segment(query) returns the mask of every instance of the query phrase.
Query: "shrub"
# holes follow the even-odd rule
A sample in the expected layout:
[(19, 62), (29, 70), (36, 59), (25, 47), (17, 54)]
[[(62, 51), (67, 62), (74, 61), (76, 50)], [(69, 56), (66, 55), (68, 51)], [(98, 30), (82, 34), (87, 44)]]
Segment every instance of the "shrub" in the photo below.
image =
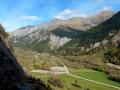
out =
[(64, 81), (57, 77), (50, 77), (49, 81), (48, 79), (48, 83), (49, 83), (56, 87), (63, 88), (65, 87), (65, 81)]
[(1, 26), (3, 25), (0, 25), (0, 34), (4, 36), (5, 38), (9, 36), (9, 35), (6, 31), (5, 33), (5, 29)]
[(111, 63), (118, 65), (120, 65), (120, 48), (118, 47), (114, 47), (108, 51), (104, 54), (106, 60), (110, 62)]
[(25, 78), (28, 85), (30, 85), (33, 90), (52, 90), (50, 86), (45, 84), (42, 80), (38, 79), (35, 78), (30, 76), (26, 76)]
[(79, 88), (82, 88), (79, 84), (78, 80), (75, 80), (73, 84), (72, 82), (72, 85)]
[(89, 88), (85, 88), (84, 90), (91, 90)]

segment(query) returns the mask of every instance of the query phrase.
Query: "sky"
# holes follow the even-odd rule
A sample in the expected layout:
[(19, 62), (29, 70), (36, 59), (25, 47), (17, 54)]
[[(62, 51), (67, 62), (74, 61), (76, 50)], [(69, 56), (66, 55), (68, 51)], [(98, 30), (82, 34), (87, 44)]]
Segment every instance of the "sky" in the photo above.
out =
[(5, 28), (7, 32), (11, 32), (21, 27), (29, 25), (38, 25), (45, 22), (55, 19), (60, 19), (65, 20), (74, 17), (85, 17), (94, 14), (103, 10), (111, 10), (115, 12), (120, 11), (120, 0), (0, 0), (0, 22)]

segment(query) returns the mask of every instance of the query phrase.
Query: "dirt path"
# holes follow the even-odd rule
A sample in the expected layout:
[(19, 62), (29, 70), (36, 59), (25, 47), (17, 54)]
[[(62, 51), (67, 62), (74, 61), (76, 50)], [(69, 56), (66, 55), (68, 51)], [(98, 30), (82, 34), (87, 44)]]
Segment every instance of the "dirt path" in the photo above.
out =
[(51, 69), (49, 70), (35, 70), (31, 71), (31, 72), (35, 73), (33, 72), (38, 73), (51, 74), (58, 75), (63, 74), (67, 74), (66, 69), (65, 67), (61, 67), (57, 66), (55, 67), (51, 67)]

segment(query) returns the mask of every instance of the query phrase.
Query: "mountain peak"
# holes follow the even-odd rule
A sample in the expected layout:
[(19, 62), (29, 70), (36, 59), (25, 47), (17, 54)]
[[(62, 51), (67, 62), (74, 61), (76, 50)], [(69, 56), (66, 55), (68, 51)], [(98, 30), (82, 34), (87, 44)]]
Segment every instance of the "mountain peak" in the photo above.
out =
[(97, 14), (99, 16), (105, 16), (103, 17), (113, 15), (115, 13), (111, 10), (104, 10)]
[(35, 26), (29, 25), (22, 27), (17, 30), (21, 29), (19, 30), (23, 30), (27, 28), (28, 28), (28, 29), (33, 27)]
[(55, 28), (64, 27), (68, 27), (82, 31), (86, 31), (86, 30), (91, 28), (99, 24), (113, 16), (114, 13), (111, 11), (106, 10), (106, 11), (99, 12), (99, 13), (90, 17), (74, 17), (67, 20), (65, 20), (55, 19), (49, 22), (47, 22), (37, 26), (33, 26), (29, 25), (18, 29), (11, 34), (13, 36), (18, 37), (22, 37), (27, 35), (38, 30), (42, 30), (44, 29), (50, 31), (50, 30), (54, 30)]

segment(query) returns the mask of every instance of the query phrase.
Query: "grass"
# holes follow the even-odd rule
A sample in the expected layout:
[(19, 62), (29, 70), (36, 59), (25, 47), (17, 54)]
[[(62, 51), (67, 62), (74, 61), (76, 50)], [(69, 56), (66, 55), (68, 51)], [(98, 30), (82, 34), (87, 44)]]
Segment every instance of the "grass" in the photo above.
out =
[[(61, 88), (63, 89), (56, 87), (55, 87), (51, 85), (50, 86), (56, 90), (86, 90), (84, 89), (89, 88), (91, 90), (117, 90), (117, 89), (102, 85), (93, 83), (85, 80), (80, 79), (66, 75), (59, 75), (58, 77), (62, 80), (66, 81), (65, 82), (65, 88)], [(97, 81), (105, 83), (119, 87), (120, 87), (120, 83), (110, 80), (108, 78), (107, 74), (106, 74), (102, 72), (97, 71), (88, 69), (79, 69), (81, 70), (77, 69), (69, 69), (69, 70), (72, 74), (86, 78)], [(45, 81), (46, 85), (48, 83), (47, 81), (50, 77), (52, 75), (48, 74), (41, 74), (33, 73), (31, 74), (37, 78), (39, 78), (44, 81)], [(75, 80), (77, 80), (79, 85), (83, 88), (79, 88), (72, 85), (72, 82), (73, 84)], [(40, 77), (42, 76), (47, 76), (45, 77)]]
[[(39, 53), (28, 50), (24, 50), (19, 48), (16, 48), (15, 51), (19, 59), (18, 58), (18, 62), (23, 66), (21, 67), (27, 68), (24, 70), (30, 71), (34, 70), (33, 65), (33, 61), (35, 60), (37, 64), (37, 65), (41, 66), (44, 63), (46, 63), (49, 67), (61, 65), (65, 64), (66, 66), (70, 68), (69, 70), (69, 72), (77, 76), (79, 76), (93, 80), (98, 81), (100, 82), (109, 84), (115, 86), (120, 87), (120, 83), (113, 81), (108, 79), (108, 75), (102, 72), (97, 71), (88, 69), (83, 69), (79, 66), (85, 63), (86, 64), (88, 64), (88, 66), (93, 64), (94, 67), (94, 64), (100, 66), (101, 69), (104, 66), (100, 55), (101, 55), (101, 53), (93, 54), (91, 60), (87, 60), (88, 61), (91, 63), (86, 62), (86, 56), (77, 56), (79, 57), (73, 56), (64, 57), (58, 56), (54, 56), (48, 55), (46, 56), (42, 54), (39, 55)], [(95, 84), (88, 81), (83, 80), (66, 75), (60, 75), (59, 78), (65, 81), (66, 87), (61, 89), (62, 88), (55, 87), (50, 84), (51, 87), (55, 89), (53, 90), (84, 90), (86, 88), (90, 88), (90, 90), (116, 90), (116, 89), (105, 86), (99, 84)], [(48, 83), (47, 80), (53, 75), (48, 74), (32, 73), (31, 74), (31, 75), (37, 78), (39, 78), (43, 80), (46, 84)], [(71, 83), (74, 83), (75, 80), (78, 80), (79, 85), (83, 88), (78, 88), (72, 85)], [(71, 69), (71, 68), (75, 68), (79, 67), (81, 69)], [(36, 59), (36, 55), (38, 55), (38, 59)]]
[(109, 78), (109, 77), (106, 73), (98, 71), (87, 69), (78, 69), (80, 70), (76, 69), (77, 70), (73, 69), (69, 71), (71, 72), (71, 73), (75, 75), (83, 77), (89, 79), (97, 81), (108, 84), (113, 85), (119, 87), (120, 87), (120, 83), (116, 82), (117, 81), (113, 81), (107, 78)]

